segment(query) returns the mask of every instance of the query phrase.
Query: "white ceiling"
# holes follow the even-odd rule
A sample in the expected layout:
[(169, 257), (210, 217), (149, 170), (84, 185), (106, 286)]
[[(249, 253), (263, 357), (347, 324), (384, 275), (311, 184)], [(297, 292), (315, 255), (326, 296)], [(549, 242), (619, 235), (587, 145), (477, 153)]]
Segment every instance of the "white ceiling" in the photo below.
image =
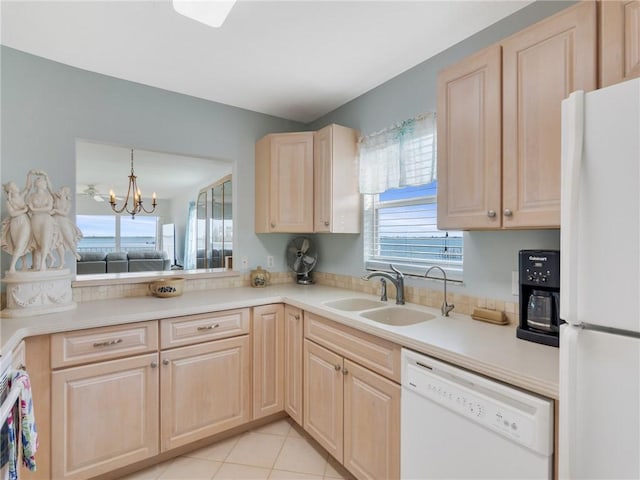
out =
[[(134, 153), (134, 171), (137, 176), (138, 186), (146, 203), (150, 203), (151, 194), (156, 191), (158, 199), (169, 199), (192, 191), (194, 201), (198, 189), (207, 185), (231, 173), (233, 163), (220, 160), (195, 157), (136, 149)], [(107, 200), (111, 189), (118, 197), (125, 197), (128, 186), (128, 175), (130, 174), (131, 152), (130, 148), (83, 141), (76, 141), (76, 194), (81, 196), (90, 184)]]
[(429, 1), (327, 1), (321, 0), (261, 1), (239, 0), (220, 29), (211, 28), (176, 13), (168, 0), (127, 1), (1, 1), (1, 41), (4, 45), (80, 68), (140, 83), (306, 123), (312, 121), (527, 5), (529, 0)]

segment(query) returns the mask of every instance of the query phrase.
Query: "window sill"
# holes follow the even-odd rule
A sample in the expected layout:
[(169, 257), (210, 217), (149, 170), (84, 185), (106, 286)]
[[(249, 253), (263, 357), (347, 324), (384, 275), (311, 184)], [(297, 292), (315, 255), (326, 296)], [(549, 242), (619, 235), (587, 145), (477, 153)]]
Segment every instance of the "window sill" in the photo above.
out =
[[(413, 278), (424, 278), (425, 271), (433, 265), (426, 265), (404, 264), (393, 261), (393, 265), (401, 271), (405, 276)], [(463, 273), (460, 267), (454, 267), (440, 264), (442, 265), (437, 265), (444, 269), (446, 273), (448, 282), (461, 285), (463, 284)], [(378, 260), (369, 260), (365, 262), (365, 269), (369, 271), (381, 271), (392, 272), (389, 262)], [(431, 271), (428, 280), (442, 280), (440, 271)]]

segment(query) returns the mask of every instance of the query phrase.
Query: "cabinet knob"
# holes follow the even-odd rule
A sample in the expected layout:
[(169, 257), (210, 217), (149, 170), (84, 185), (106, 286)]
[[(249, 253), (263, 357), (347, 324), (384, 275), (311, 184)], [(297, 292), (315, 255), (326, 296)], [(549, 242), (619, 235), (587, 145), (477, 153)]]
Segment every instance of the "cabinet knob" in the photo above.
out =
[(300, 320), (300, 316), (301, 315), (297, 314), (295, 315), (294, 316), (294, 317), (296, 320)]
[(158, 365), (156, 361), (152, 361), (150, 365), (152, 369), (153, 368), (157, 368)]
[(348, 375), (349, 372), (345, 367), (342, 372), (344, 376)]
[(496, 217), (496, 213), (495, 210), (488, 210), (487, 215), (489, 218), (493, 218)]
[(330, 224), (330, 222), (328, 221), (324, 221), (324, 225), (327, 226), (331, 225)]
[(169, 363), (170, 363), (168, 359), (164, 358), (166, 359), (163, 359), (162, 363), (164, 364), (162, 365), (169, 365)]
[(504, 216), (509, 217), (510, 217), (514, 214), (513, 213), (510, 209), (506, 208), (508, 209), (504, 209)]
[(271, 222), (270, 224), (271, 228), (275, 228), (275, 226), (276, 226), (274, 222)]
[(337, 363), (334, 367), (336, 371), (340, 371), (341, 370), (341, 366), (338, 364)]

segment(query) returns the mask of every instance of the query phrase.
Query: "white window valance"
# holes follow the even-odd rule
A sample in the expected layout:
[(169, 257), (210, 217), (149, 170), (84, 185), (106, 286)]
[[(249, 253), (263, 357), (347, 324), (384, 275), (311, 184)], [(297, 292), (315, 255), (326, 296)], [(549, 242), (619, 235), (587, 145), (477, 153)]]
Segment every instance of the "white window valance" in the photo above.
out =
[(436, 179), (437, 168), (436, 163), (436, 115), (434, 111), (399, 123), (383, 130), (363, 137), (359, 139), (360, 193), (371, 194), (382, 193), (388, 189), (429, 184)]

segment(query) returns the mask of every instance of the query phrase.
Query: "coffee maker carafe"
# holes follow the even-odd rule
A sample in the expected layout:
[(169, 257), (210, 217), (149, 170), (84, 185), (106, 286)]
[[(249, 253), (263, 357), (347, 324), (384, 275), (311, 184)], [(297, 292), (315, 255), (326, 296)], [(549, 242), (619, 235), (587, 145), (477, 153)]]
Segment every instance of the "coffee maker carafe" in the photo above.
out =
[(520, 308), (520, 321), (517, 331), (517, 337), (522, 339), (557, 347), (559, 343), (559, 323), (560, 251), (546, 250), (523, 250), (519, 252)]

